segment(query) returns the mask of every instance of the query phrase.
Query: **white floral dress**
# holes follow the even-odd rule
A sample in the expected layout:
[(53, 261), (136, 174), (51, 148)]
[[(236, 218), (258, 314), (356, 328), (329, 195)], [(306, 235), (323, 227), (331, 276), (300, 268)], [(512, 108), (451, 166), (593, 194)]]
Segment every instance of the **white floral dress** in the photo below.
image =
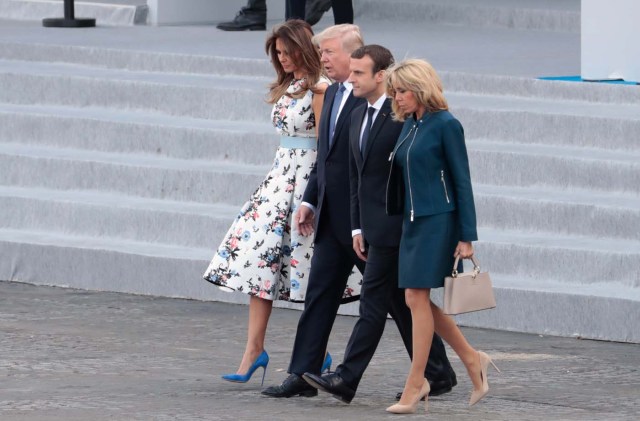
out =
[[(239, 291), (270, 300), (304, 301), (313, 249), (312, 236), (305, 237), (294, 228), (293, 215), (300, 205), (311, 171), (316, 163), (316, 150), (305, 148), (288, 148), (280, 146), (277, 150), (273, 165), (266, 177), (243, 207), (218, 248), (204, 275), (204, 279), (228, 291)], [(313, 92), (309, 89), (305, 96), (297, 99), (284, 95), (274, 105), (271, 113), (274, 126), (281, 136), (316, 139), (315, 116), (312, 107)], [(343, 296), (343, 302), (349, 302), (359, 298), (361, 279), (360, 274), (352, 273)], [(287, 91), (291, 93), (298, 91), (303, 80), (293, 80)], [(322, 78), (318, 83), (331, 84), (328, 79)]]

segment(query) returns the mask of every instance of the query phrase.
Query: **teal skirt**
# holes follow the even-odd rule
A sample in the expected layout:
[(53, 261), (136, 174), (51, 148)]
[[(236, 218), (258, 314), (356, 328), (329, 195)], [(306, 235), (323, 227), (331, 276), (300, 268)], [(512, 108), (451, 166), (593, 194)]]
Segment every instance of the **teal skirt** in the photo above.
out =
[[(457, 218), (457, 212), (448, 212), (444, 213), (416, 218), (411, 222), (409, 217), (405, 215), (399, 253), (399, 288), (443, 288), (445, 276), (450, 276), (455, 258), (453, 256), (460, 237)], [(462, 271), (462, 262), (457, 270)]]

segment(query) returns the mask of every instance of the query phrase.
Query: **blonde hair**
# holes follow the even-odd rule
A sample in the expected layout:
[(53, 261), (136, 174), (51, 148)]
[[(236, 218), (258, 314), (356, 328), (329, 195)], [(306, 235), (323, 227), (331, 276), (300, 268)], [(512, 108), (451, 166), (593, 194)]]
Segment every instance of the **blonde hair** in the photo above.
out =
[(386, 73), (386, 88), (388, 96), (392, 98), (392, 108), (394, 121), (404, 121), (407, 116), (400, 109), (395, 100), (395, 88), (401, 88), (412, 92), (419, 104), (426, 107), (426, 112), (433, 112), (437, 111), (448, 110), (448, 105), (443, 93), (443, 88), (442, 83), (434, 68), (428, 62), (418, 59), (407, 59), (391, 67)]
[(343, 50), (349, 54), (361, 47), (364, 46), (364, 42), (359, 26), (352, 24), (339, 24), (327, 28), (320, 33), (314, 36), (313, 40), (314, 44), (318, 45), (325, 40), (339, 38), (341, 41)]

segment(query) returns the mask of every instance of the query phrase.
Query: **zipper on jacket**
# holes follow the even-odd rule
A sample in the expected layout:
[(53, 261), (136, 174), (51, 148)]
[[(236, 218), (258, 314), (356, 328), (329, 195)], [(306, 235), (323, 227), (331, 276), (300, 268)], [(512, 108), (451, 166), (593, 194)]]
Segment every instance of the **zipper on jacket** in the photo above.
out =
[(444, 190), (447, 202), (448, 203), (450, 203), (450, 198), (449, 200), (448, 192), (446, 184), (444, 177), (444, 170), (441, 170), (441, 181), (443, 185)]
[(414, 220), (414, 213), (413, 198), (411, 185), (410, 168), (410, 162), (409, 158), (410, 156), (410, 152), (415, 140), (415, 138), (417, 134), (418, 129), (416, 128), (411, 143), (408, 148), (407, 153), (407, 175), (410, 199), (411, 208), (410, 211), (410, 221), (413, 222)]
[(395, 154), (395, 153), (398, 149), (411, 134), (411, 133), (415, 127), (415, 123), (414, 125), (407, 134), (394, 148), (390, 154), (388, 161), (390, 162), (392, 161)]
[[(402, 140), (395, 146), (388, 159), (391, 163), (389, 174), (387, 182), (387, 194), (391, 180), (391, 176), (393, 169), (393, 162), (394, 156), (396, 152), (399, 148), (406, 140), (410, 136), (412, 131), (416, 128), (412, 142), (409, 148), (410, 148), (417, 133), (416, 123)], [(414, 217), (413, 202), (408, 169), (407, 167), (407, 171), (409, 182), (409, 187), (411, 203), (410, 220), (413, 221)], [(408, 160), (408, 154), (407, 156), (407, 162)]]

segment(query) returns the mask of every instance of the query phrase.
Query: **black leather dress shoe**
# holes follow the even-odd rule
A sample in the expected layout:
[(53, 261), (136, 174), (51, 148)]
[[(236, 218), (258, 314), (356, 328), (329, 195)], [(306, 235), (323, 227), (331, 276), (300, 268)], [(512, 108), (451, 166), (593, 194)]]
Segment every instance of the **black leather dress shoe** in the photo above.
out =
[(279, 398), (283, 397), (290, 398), (288, 397), (299, 396), (310, 397), (317, 396), (318, 392), (315, 388), (311, 386), (299, 376), (295, 374), (290, 374), (283, 382), (280, 386), (271, 386), (263, 390), (261, 394), (271, 397)]
[(243, 7), (232, 21), (219, 23), (216, 27), (221, 30), (228, 31), (262, 30), (266, 30), (266, 11), (255, 10)]
[(336, 398), (347, 404), (350, 403), (355, 395), (355, 391), (345, 383), (343, 379), (336, 373), (325, 374), (321, 376), (310, 373), (304, 373), (302, 378), (310, 385), (318, 389), (331, 394)]
[(331, 0), (307, 0), (305, 8), (305, 18), (306, 22), (313, 26), (321, 19), (322, 15), (326, 12), (331, 8), (332, 4)]
[[(457, 386), (457, 380), (454, 374), (450, 379), (433, 381), (429, 380), (429, 382), (431, 389), (429, 395), (431, 397), (442, 395), (451, 391), (453, 387)], [(396, 400), (400, 400), (402, 396), (402, 391), (396, 395)]]

